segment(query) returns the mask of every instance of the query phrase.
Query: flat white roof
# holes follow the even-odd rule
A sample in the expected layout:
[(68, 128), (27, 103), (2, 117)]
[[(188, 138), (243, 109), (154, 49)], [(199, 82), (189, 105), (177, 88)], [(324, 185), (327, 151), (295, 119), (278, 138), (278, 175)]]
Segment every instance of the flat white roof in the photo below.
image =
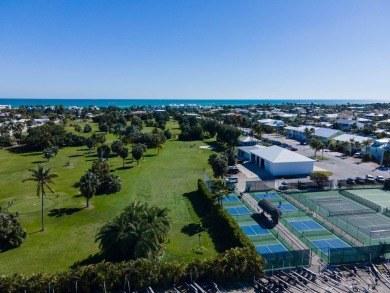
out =
[(365, 141), (370, 139), (369, 137), (365, 137), (361, 136), (346, 134), (342, 134), (342, 135), (334, 137), (333, 140), (341, 141), (346, 142), (350, 142), (351, 139), (353, 139), (358, 142), (361, 143)]
[(314, 160), (307, 157), (299, 154), (280, 147), (278, 146), (272, 146), (268, 147), (259, 149), (251, 150), (249, 152), (273, 163), (283, 163), (304, 162), (314, 162)]

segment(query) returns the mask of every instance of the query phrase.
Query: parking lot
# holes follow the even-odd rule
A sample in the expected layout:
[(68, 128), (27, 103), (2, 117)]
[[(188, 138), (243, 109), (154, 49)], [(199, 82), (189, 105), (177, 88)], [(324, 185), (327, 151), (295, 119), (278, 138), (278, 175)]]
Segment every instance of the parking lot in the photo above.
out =
[[(317, 160), (315, 163), (315, 168), (332, 172), (333, 174), (329, 179), (345, 179), (349, 177), (355, 178), (356, 177), (365, 177), (368, 173), (375, 177), (379, 175), (385, 178), (390, 178), (390, 171), (388, 168), (380, 169), (378, 164), (373, 162), (368, 162), (362, 163), (360, 158), (347, 157), (343, 159), (341, 153), (335, 152), (324, 151), (323, 155), (325, 160), (321, 161)], [(297, 141), (283, 137), (272, 135), (263, 135), (263, 137), (291, 145), (296, 148), (298, 153), (305, 156), (310, 157), (314, 157), (314, 150), (307, 145), (300, 145)], [(321, 156), (322, 152), (317, 152), (317, 156)]]

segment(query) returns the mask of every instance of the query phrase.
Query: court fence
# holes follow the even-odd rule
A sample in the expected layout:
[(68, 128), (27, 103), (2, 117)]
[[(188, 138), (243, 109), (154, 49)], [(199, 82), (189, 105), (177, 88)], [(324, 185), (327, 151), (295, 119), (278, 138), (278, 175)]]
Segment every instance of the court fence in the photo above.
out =
[[(281, 221), (286, 228), (290, 231), (297, 237), (309, 248), (323, 260), (330, 264), (341, 264), (360, 263), (382, 259), (384, 259), (387, 253), (390, 253), (390, 244), (382, 243), (381, 244), (358, 247), (334, 248), (330, 248), (327, 253), (324, 252), (319, 248), (312, 243), (308, 237), (313, 236), (324, 236), (324, 240), (326, 236), (332, 236), (335, 231), (331, 230), (304, 231), (300, 232), (295, 229), (286, 219), (282, 218)], [(341, 235), (335, 235), (345, 241), (350, 242)]]
[(295, 250), (287, 252), (281, 252), (265, 254), (262, 254), (262, 257), (266, 260), (265, 271), (285, 269), (300, 267), (305, 267), (310, 266), (311, 256), (311, 251), (308, 249), (304, 250)]
[(275, 181), (273, 180), (264, 181), (258, 180), (254, 180), (250, 181), (246, 181), (246, 183), (245, 188), (246, 192), (262, 191), (266, 191), (275, 189)]
[(340, 192), (339, 193), (346, 197), (362, 204), (368, 207), (377, 212), (381, 212), (382, 211), (382, 207), (379, 205), (371, 201), (357, 195), (347, 190), (340, 190)]
[[(376, 216), (375, 210), (370, 209), (367, 207), (365, 211), (363, 207), (355, 212), (353, 211), (348, 212), (345, 214), (340, 213), (338, 216), (337, 211), (333, 213), (317, 202), (315, 202), (315, 198), (309, 198), (306, 194), (302, 193), (290, 193), (290, 196), (308, 208), (313, 212), (326, 219), (334, 230), (338, 228), (344, 231), (345, 233), (358, 240), (362, 243), (367, 246), (376, 245), (389, 240), (389, 237), (377, 237), (375, 233), (378, 230), (388, 230), (381, 227), (374, 227), (358, 226), (356, 222), (353, 217), (360, 215), (364, 213), (371, 213)], [(282, 197), (288, 200), (287, 196), (281, 193), (280, 194)], [(381, 234), (388, 234), (389, 231), (384, 231), (387, 232)]]

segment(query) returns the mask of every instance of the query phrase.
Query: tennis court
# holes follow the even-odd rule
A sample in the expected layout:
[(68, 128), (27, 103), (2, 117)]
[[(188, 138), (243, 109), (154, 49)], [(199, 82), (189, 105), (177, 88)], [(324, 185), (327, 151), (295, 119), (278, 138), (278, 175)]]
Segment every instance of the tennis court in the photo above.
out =
[(244, 225), (240, 226), (246, 236), (264, 235), (271, 234), (268, 229), (266, 229), (257, 224), (252, 224), (254, 225)]
[(271, 193), (255, 193), (255, 196), (260, 200), (264, 199), (271, 200), (280, 200), (282, 199), (278, 194), (274, 192), (269, 192)]
[(292, 257), (292, 256), (288, 251), (285, 246), (280, 243), (275, 244), (261, 245), (256, 246), (256, 250), (259, 254), (265, 258), (275, 258), (276, 256), (283, 257)]
[(359, 214), (376, 213), (372, 209), (356, 203), (339, 196), (326, 197), (316, 198), (312, 199), (312, 201), (323, 208), (328, 211), (328, 216), (334, 216), (352, 214)]
[[(359, 234), (363, 234), (372, 239), (377, 239), (390, 238), (390, 219), (382, 215), (378, 214), (373, 210), (350, 200), (340, 197), (330, 197), (324, 198), (313, 198), (312, 201), (318, 205), (323, 209), (327, 211), (329, 220), (336, 222), (337, 226), (342, 227), (344, 231), (349, 231), (348, 227), (351, 227), (357, 230)], [(346, 227), (341, 226), (341, 221), (345, 223)]]
[(312, 244), (313, 244), (324, 253), (327, 254), (329, 253), (330, 249), (353, 248), (351, 246), (346, 243), (342, 240), (338, 238), (331, 238), (331, 239), (311, 240)]
[(390, 192), (380, 189), (349, 189), (348, 192), (367, 200), (380, 206), (386, 208), (386, 207), (390, 207)]
[(235, 195), (233, 194), (227, 197), (224, 197), (222, 200), (223, 203), (235, 203), (240, 202), (239, 198)]
[(324, 230), (324, 228), (319, 224), (313, 220), (303, 220), (301, 221), (289, 221), (289, 224), (293, 227), (299, 232), (309, 231), (313, 231)]
[(244, 206), (239, 206), (237, 207), (226, 207), (227, 212), (231, 215), (233, 216), (242, 215), (249, 215), (253, 213), (246, 207)]
[(275, 204), (274, 206), (281, 210), (283, 212), (293, 211), (297, 211), (298, 209), (296, 207), (289, 203), (284, 202), (284, 203)]

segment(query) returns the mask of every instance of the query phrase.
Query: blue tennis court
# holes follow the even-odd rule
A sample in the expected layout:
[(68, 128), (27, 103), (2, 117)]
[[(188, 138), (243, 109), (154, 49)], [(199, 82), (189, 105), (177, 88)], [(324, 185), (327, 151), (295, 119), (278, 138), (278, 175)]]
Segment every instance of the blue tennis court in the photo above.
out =
[(297, 208), (289, 203), (282, 203), (281, 205), (279, 204), (275, 204), (275, 208), (276, 207), (282, 211), (294, 211), (298, 210)]
[(244, 206), (242, 206), (238, 207), (226, 207), (227, 212), (233, 216), (240, 215), (247, 215), (252, 214), (250, 210), (246, 207)]
[(264, 228), (259, 225), (255, 224), (257, 225), (244, 225), (239, 227), (242, 229), (246, 236), (264, 235), (269, 234), (270, 234), (269, 230)]
[(305, 220), (301, 221), (291, 221), (288, 223), (296, 229), (296, 230), (300, 232), (305, 231), (320, 230), (324, 230), (324, 228), (319, 224), (313, 220)]
[(278, 254), (278, 256), (286, 257), (287, 256), (292, 256), (288, 251), (285, 246), (280, 243), (277, 244), (261, 245), (256, 246), (256, 251), (265, 258), (272, 258), (276, 255), (273, 254)]
[(346, 243), (342, 240), (338, 238), (332, 238), (332, 239), (312, 240), (311, 241), (313, 244), (323, 252), (326, 254), (328, 254), (330, 249), (347, 248), (351, 248), (351, 246)]
[(228, 202), (230, 203), (235, 202), (239, 202), (239, 198), (238, 197), (234, 195), (230, 195), (229, 197), (224, 197), (222, 200), (223, 203), (228, 203)]
[(269, 192), (271, 193), (255, 193), (256, 197), (260, 200), (265, 199), (270, 199), (281, 200), (281, 198), (278, 194), (274, 192)]

